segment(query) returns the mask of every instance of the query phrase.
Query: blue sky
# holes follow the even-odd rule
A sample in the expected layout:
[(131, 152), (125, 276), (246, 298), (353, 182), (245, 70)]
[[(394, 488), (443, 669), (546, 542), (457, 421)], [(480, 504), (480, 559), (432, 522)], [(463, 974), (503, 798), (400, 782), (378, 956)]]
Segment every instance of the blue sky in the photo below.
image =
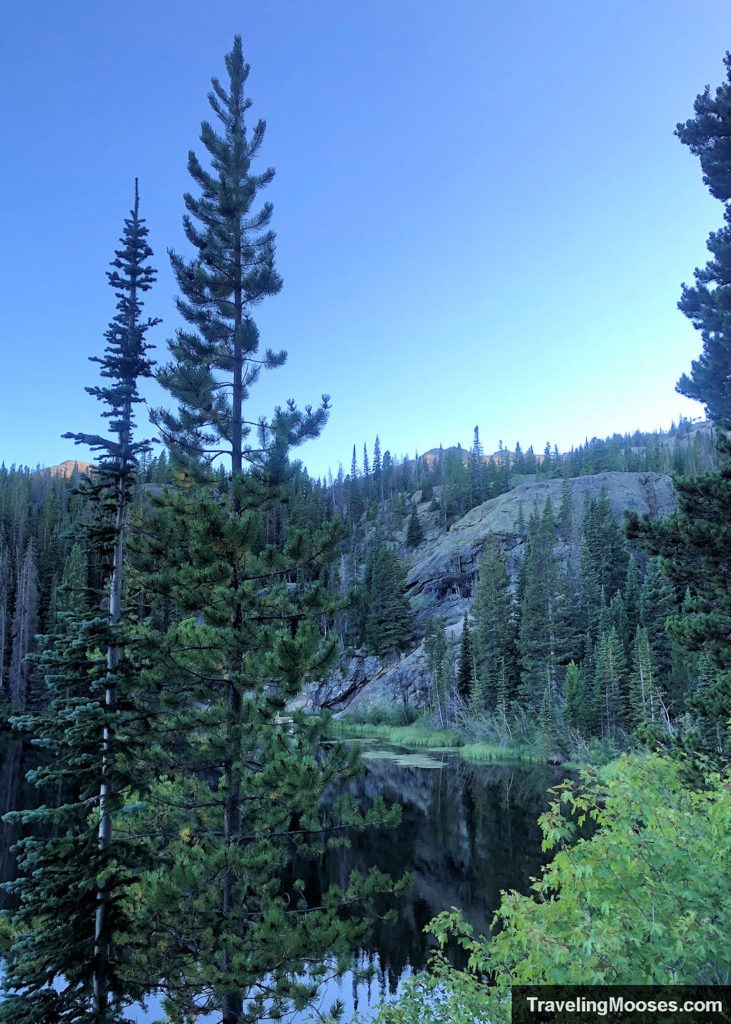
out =
[[(396, 455), (470, 440), (478, 423), (485, 448), (579, 444), (588, 436), (668, 426), (679, 415), (701, 415), (702, 409), (674, 393), (674, 383), (700, 350), (700, 338), (676, 308), (681, 285), (706, 258), (705, 239), (722, 222), (722, 207), (705, 192), (697, 160), (672, 136), (675, 123), (691, 115), (695, 94), (723, 78), (722, 56), (731, 45), (731, 4), (726, 0), (555, 0), (433, 2), (429, 0), (212, 2), (205, 6), (186, 0), (130, 0), (122, 7), (85, 1), (5, 4), (0, 20), (0, 70), (5, 153), (0, 165), (4, 256), (0, 287), (1, 366), (0, 459), (33, 466), (85, 455), (59, 435), (98, 428), (97, 404), (82, 389), (96, 380), (88, 356), (99, 352), (115, 301), (104, 276), (130, 203), (136, 175), (160, 278), (146, 309), (165, 321), (151, 336), (161, 360), (177, 323), (167, 247), (187, 252), (180, 225), (188, 149), (204, 154), (198, 136), (211, 75), (224, 75), (223, 56), (239, 31), (251, 69), (252, 114), (268, 122), (261, 163), (278, 171), (270, 190), (284, 290), (261, 305), (258, 318), (263, 345), (289, 350), (289, 362), (258, 387), (256, 413), (294, 396), (302, 404), (329, 392), (334, 408), (324, 435), (300, 452), (315, 475), (350, 463), (352, 445), (379, 438)], [(150, 387), (153, 405), (166, 398)]]

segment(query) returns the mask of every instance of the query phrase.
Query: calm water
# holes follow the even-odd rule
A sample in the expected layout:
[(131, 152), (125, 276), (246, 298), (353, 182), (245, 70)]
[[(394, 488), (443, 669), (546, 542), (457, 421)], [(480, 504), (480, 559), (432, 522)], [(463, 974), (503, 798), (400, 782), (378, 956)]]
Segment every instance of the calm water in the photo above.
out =
[[(398, 923), (386, 926), (376, 920), (370, 942), (358, 952), (358, 965), (376, 968), (371, 983), (355, 985), (352, 976), (330, 983), (323, 992), (323, 1007), (329, 1007), (337, 997), (346, 1005), (345, 1022), (358, 1010), (365, 1015), (398, 990), (399, 982), (423, 966), (435, 943), (423, 934), (423, 928), (439, 911), (458, 905), (478, 932), (486, 932), (503, 889), (514, 888), (526, 893), (545, 858), (540, 849), (541, 835), (536, 821), (548, 803), (547, 790), (565, 775), (560, 769), (506, 765), (471, 765), (448, 753), (411, 754), (380, 742), (363, 745), (365, 772), (357, 785), (357, 794), (364, 800), (379, 794), (403, 807), (401, 825), (391, 832), (354, 835), (352, 849), (329, 854), (320, 869), (313, 869), (306, 882), (313, 893), (330, 879), (344, 884), (353, 867), (365, 871), (375, 864), (396, 879), (408, 870), (414, 877), (413, 887), (400, 902)], [(0, 811), (18, 808), (26, 797), (21, 751), (17, 746), (6, 751), (0, 773)], [(4, 880), (13, 876), (15, 864), (9, 847), (18, 837), (8, 825), (0, 825), (0, 871)], [(151, 1003), (147, 1010), (128, 1010), (129, 1020), (144, 1024), (160, 1018), (160, 1009)], [(311, 1017), (309, 1013), (295, 1019), (299, 1024)]]

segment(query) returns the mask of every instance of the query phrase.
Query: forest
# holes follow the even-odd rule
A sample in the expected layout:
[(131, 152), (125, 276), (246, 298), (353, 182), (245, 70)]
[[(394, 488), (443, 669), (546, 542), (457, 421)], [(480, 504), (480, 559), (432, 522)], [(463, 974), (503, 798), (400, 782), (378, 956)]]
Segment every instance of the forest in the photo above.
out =
[[(17, 834), (18, 876), (6, 884), (0, 928), (5, 963), (0, 1022), (124, 1022), (129, 1007), (161, 992), (166, 1020), (186, 1024), (211, 1013), (222, 1024), (278, 1019), (314, 1004), (323, 979), (346, 970), (373, 914), (391, 920), (408, 881), (373, 869), (326, 884), (316, 865), (365, 830), (396, 825), (400, 810), (377, 796), (364, 807), (348, 786), (362, 771), (357, 748), (336, 738), (365, 725), (407, 726), (437, 739), (585, 766), (578, 782), (564, 782), (541, 822), (552, 859), (531, 894), (505, 893), (491, 941), (474, 935), (455, 909), (428, 925), (441, 951), (456, 940), (470, 955), (465, 969), (437, 950), (430, 973), (417, 975), (378, 1019), (389, 1021), (503, 1021), (511, 983), (728, 983), (731, 955), (727, 869), (730, 821), (727, 778), (731, 700), (731, 332), (727, 296), (731, 281), (731, 54), (725, 58), (729, 82), (696, 98), (695, 116), (675, 132), (701, 163), (705, 185), (723, 205), (725, 223), (707, 242), (712, 257), (683, 291), (679, 307), (701, 334), (702, 351), (677, 390), (703, 404), (706, 422), (682, 420), (665, 433), (596, 437), (569, 451), (503, 446), (486, 456), (476, 426), (473, 444), (398, 456), (375, 441), (353, 445), (349, 471), (314, 479), (295, 453), (326, 427), (330, 400), (277, 407), (268, 419), (251, 417), (250, 395), (261, 375), (282, 365), (287, 353), (261, 348), (254, 307), (280, 290), (271, 205), (259, 197), (275, 173), (255, 164), (266, 133), (263, 121), (249, 124), (248, 69), (238, 35), (208, 96), (214, 120), (200, 127), (206, 162), (191, 152), (183, 222), (190, 254), (170, 253), (183, 326), (168, 343), (169, 362), (155, 365), (150, 352), (159, 322), (144, 316), (144, 298), (157, 279), (138, 184), (107, 276), (117, 305), (99, 352), (89, 353), (100, 378), (85, 390), (101, 403), (108, 432), (64, 435), (95, 453), (92, 466), (0, 467), (0, 690), (3, 754), (20, 750), (36, 797), (5, 816)], [(449, 584), (466, 603), (458, 630), (415, 600), (409, 574), (415, 558), (488, 503), (552, 481), (558, 498), (517, 505), (514, 555), (502, 536), (488, 534), (475, 567), (457, 567)], [(348, 702), (318, 707), (310, 690), (355, 656), (394, 666), (419, 649), (427, 681), (416, 697), (348, 715)], [(577, 505), (573, 481), (606, 473), (672, 478), (676, 507), (669, 516), (618, 514), (603, 484)], [(146, 409), (139, 386), (153, 377), (167, 390), (172, 408)], [(596, 825), (590, 839), (580, 832), (584, 819)], [(637, 864), (659, 880), (650, 887)]]

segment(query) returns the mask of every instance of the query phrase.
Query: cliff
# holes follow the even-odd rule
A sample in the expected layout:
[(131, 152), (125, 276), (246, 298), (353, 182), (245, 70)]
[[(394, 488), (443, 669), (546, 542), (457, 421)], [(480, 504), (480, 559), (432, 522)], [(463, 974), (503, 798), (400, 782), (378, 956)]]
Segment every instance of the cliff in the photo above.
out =
[[(338, 710), (365, 704), (388, 704), (404, 698), (414, 705), (425, 702), (429, 681), (427, 658), (421, 640), (428, 619), (440, 615), (451, 633), (458, 635), (472, 598), (478, 565), (488, 535), (494, 535), (506, 551), (509, 572), (514, 582), (525, 548), (525, 531), (520, 524), (528, 520), (534, 508), (540, 510), (550, 496), (556, 513), (561, 502), (562, 480), (554, 479), (525, 483), (474, 508), (444, 533), (439, 524), (439, 513), (432, 511), (431, 503), (417, 501), (417, 511), (426, 538), (415, 550), (402, 546), (400, 553), (407, 565), (407, 589), (416, 624), (418, 644), (406, 654), (380, 658), (361, 651), (344, 660), (339, 669), (324, 680), (308, 688), (307, 697), (310, 703)], [(577, 536), (587, 494), (596, 498), (605, 487), (613, 510), (621, 522), (625, 509), (660, 519), (675, 511), (676, 502), (671, 478), (662, 474), (608, 472), (569, 480)], [(563, 557), (578, 556), (578, 549), (563, 543), (558, 550)]]

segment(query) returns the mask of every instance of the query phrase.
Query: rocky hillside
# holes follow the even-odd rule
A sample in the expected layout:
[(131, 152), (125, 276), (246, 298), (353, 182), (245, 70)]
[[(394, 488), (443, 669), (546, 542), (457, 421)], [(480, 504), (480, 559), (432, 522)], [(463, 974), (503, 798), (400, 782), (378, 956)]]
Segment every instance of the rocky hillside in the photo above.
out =
[[(430, 502), (421, 502), (417, 491), (417, 510), (425, 537), (415, 551), (402, 547), (401, 554), (408, 566), (407, 589), (416, 622), (418, 645), (406, 654), (381, 658), (359, 651), (344, 661), (339, 670), (322, 682), (309, 688), (308, 701), (337, 710), (360, 705), (387, 704), (404, 698), (417, 706), (425, 701), (429, 683), (427, 659), (421, 640), (428, 619), (440, 616), (454, 636), (461, 632), (463, 618), (470, 605), (479, 561), (487, 537), (493, 533), (506, 551), (510, 575), (514, 582), (524, 554), (526, 535), (525, 526), (534, 508), (541, 510), (549, 496), (556, 511), (560, 505), (563, 481), (558, 478), (525, 483), (470, 510), (444, 534), (439, 525), (439, 516)], [(626, 509), (660, 519), (675, 511), (675, 496), (670, 476), (654, 473), (608, 472), (569, 480), (577, 536), (587, 494), (597, 499), (603, 487), (620, 522)], [(578, 558), (578, 541), (558, 546), (562, 558)]]

